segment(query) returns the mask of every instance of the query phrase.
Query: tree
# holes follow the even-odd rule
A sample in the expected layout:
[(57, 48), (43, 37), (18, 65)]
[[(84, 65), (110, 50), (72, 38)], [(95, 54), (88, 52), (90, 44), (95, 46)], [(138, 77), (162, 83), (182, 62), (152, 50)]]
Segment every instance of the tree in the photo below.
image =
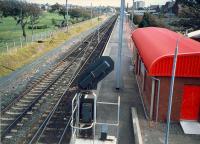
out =
[(90, 11), (84, 11), (83, 9), (79, 9), (77, 8), (75, 9), (71, 9), (73, 10), (69, 11), (69, 15), (73, 18), (80, 18), (78, 17), (90, 18)]
[(3, 10), (2, 12), (3, 7), (2, 9), (3, 5), (3, 2), (0, 0), (0, 23), (2, 23), (3, 15)]
[(63, 6), (57, 3), (53, 5), (52, 5), (50, 10), (48, 11), (53, 12), (58, 12), (62, 7)]
[(33, 30), (35, 25), (39, 23), (39, 17), (41, 13), (41, 9), (34, 4), (33, 4), (31, 8), (30, 6), (30, 22), (29, 23), (31, 24), (32, 30), (32, 36), (33, 34)]
[(65, 20), (66, 18), (67, 12), (66, 7), (62, 6), (61, 6), (58, 12), (58, 13), (64, 17)]
[(21, 24), (19, 25), (21, 26), (24, 38), (26, 38), (26, 31), (25, 29), (27, 24), (31, 22), (34, 25), (36, 18), (37, 20), (41, 12), (41, 9), (36, 4), (28, 3), (23, 1), (9, 0), (5, 0), (7, 1), (2, 1), (2, 5), (1, 10), (3, 12), (3, 16), (8, 17), (6, 16), (10, 16), (12, 17), (16, 20), (17, 24)]
[(175, 4), (173, 8), (174, 11), (180, 19), (180, 20), (173, 22), (172, 25), (180, 27), (181, 26), (182, 26), (188, 29), (191, 28), (195, 29), (199, 29), (200, 27), (200, 0), (176, 0)]

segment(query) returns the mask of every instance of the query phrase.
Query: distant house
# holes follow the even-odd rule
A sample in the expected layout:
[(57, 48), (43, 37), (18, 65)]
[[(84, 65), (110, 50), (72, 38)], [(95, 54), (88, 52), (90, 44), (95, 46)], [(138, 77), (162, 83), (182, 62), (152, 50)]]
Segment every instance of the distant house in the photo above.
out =
[(173, 7), (175, 3), (174, 1), (170, 2), (166, 2), (166, 4), (161, 7), (163, 8), (161, 8), (163, 13), (172, 13), (173, 11)]
[(156, 12), (160, 12), (160, 6), (158, 5), (150, 5), (150, 10), (155, 10)]
[(145, 2), (143, 1), (137, 1), (135, 2), (134, 3), (134, 9), (137, 10), (145, 7)]
[(167, 29), (161, 28), (150, 27), (146, 28), (139, 28), (132, 32), (132, 37), (133, 41), (136, 47), (134, 50), (135, 60), (135, 71), (136, 77), (143, 102), (147, 114), (151, 120), (166, 121), (167, 112), (168, 108), (168, 101), (173, 61), (174, 53), (176, 45), (177, 39), (179, 39), (179, 46), (175, 79), (171, 119), (173, 121), (189, 120), (190, 121), (200, 121), (200, 43), (196, 41), (189, 38), (183, 37), (183, 35), (174, 32)]
[(143, 13), (148, 13), (146, 12), (151, 13), (156, 13), (156, 10), (151, 10), (146, 9), (142, 10), (134, 10), (134, 14), (136, 15), (140, 15), (141, 16), (145, 14)]

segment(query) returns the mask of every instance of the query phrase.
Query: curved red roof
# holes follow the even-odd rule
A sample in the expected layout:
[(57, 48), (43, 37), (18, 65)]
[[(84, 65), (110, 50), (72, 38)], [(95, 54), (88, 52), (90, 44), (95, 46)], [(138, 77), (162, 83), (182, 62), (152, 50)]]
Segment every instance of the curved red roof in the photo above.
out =
[(132, 32), (132, 38), (144, 63), (149, 75), (156, 76), (171, 76), (172, 67), (173, 63), (173, 58), (177, 39), (180, 39), (177, 63), (176, 72), (176, 76), (183, 77), (200, 77), (200, 43), (196, 41), (189, 38), (187, 38), (182, 35), (164, 28), (149, 27), (145, 28), (139, 28)]

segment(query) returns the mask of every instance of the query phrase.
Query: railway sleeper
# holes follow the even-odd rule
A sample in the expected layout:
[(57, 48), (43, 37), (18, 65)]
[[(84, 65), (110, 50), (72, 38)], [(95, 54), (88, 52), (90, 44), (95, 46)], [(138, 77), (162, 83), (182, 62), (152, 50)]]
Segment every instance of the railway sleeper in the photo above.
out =
[(11, 133), (17, 133), (19, 131), (16, 129), (11, 129)]
[(34, 105), (39, 107), (41, 104), (39, 103), (37, 103)]
[(7, 110), (6, 114), (13, 115), (17, 115), (22, 114), (20, 112), (8, 111)]
[(52, 82), (54, 80), (49, 79), (51, 80), (46, 80), (46, 79), (42, 81), (43, 83), (48, 84)]
[(31, 111), (27, 112), (27, 115), (32, 115), (33, 113), (34, 112)]
[(44, 87), (47, 87), (49, 83), (50, 82), (46, 82), (42, 81), (40, 84), (40, 85), (44, 85)]
[(0, 117), (1, 122), (0, 125), (2, 124), (2, 121), (11, 121), (15, 119), (12, 117)]
[(19, 101), (23, 103), (30, 103), (32, 101), (24, 99), (20, 99)]
[(16, 110), (23, 110), (24, 108), (25, 107), (13, 106), (12, 105), (11, 109)]
[(29, 118), (27, 117), (23, 117), (22, 120), (24, 122), (29, 120)]
[(26, 103), (17, 103), (14, 105), (22, 107), (27, 107), (29, 105)]
[(46, 86), (39, 86), (41, 85), (38, 86), (33, 89), (38, 90), (42, 91)]
[[(48, 127), (44, 130), (49, 131), (58, 131), (58, 130), (57, 126), (56, 128), (54, 127), (50, 128)], [(62, 125), (63, 127), (61, 128), (58, 129), (62, 131), (64, 130), (64, 129), (64, 125)]]
[(42, 88), (46, 88), (48, 84), (42, 84), (42, 82), (36, 86), (38, 87), (38, 86)]
[(38, 108), (39, 107), (35, 106), (31, 108), (34, 110), (37, 110)]
[(34, 90), (30, 90), (32, 91), (30, 92), (35, 94), (36, 92), (37, 95), (39, 95), (37, 94), (42, 92), (42, 90), (38, 90), (32, 89)]
[(14, 136), (11, 135), (7, 135), (6, 134), (5, 139), (10, 139)]
[(21, 127), (22, 126), (25, 124), (21, 123), (17, 123), (17, 126)]
[(28, 95), (33, 96), (37, 96), (38, 94), (39, 93), (35, 93), (31, 91)]

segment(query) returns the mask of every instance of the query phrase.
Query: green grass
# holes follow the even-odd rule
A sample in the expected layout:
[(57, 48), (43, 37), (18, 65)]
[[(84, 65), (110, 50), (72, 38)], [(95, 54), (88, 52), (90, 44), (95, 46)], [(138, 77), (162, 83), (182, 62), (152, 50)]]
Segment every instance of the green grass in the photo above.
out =
[[(77, 36), (83, 32), (88, 30), (98, 25), (99, 24), (97, 18), (94, 18), (92, 22), (89, 20), (83, 22), (76, 25), (69, 30), (68, 33), (64, 32), (59, 32), (55, 34), (52, 38), (47, 39), (42, 43), (38, 43), (34, 42), (33, 44), (26, 46), (22, 48), (18, 49), (18, 51), (13, 50), (9, 52), (0, 54), (0, 77), (2, 77), (9, 74), (11, 71), (7, 69), (4, 67), (3, 66), (16, 70), (18, 68), (22, 67), (22, 66), (31, 62), (45, 53), (50, 50), (59, 46), (67, 40), (73, 37)], [(102, 16), (102, 19), (100, 19), (100, 22), (105, 20), (108, 17)]]
[[(8, 42), (13, 42), (13, 40), (19, 39), (22, 35), (22, 31), (20, 25), (16, 25), (16, 21), (11, 17), (5, 17), (7, 18), (3, 18), (3, 22), (1, 23), (0, 24), (0, 52), (4, 45), (5, 48), (5, 43)], [(60, 21), (63, 20), (63, 16), (56, 14), (58, 13), (53, 13), (43, 12), (39, 19), (39, 24), (37, 25), (47, 25), (48, 27), (49, 28), (45, 29), (34, 30), (34, 34), (39, 33), (46, 31), (49, 31), (55, 29), (54, 25), (52, 23), (52, 19), (53, 17), (56, 21)], [(32, 34), (32, 30), (28, 29), (28, 25), (27, 24), (26, 31), (27, 35), (31, 35)]]

